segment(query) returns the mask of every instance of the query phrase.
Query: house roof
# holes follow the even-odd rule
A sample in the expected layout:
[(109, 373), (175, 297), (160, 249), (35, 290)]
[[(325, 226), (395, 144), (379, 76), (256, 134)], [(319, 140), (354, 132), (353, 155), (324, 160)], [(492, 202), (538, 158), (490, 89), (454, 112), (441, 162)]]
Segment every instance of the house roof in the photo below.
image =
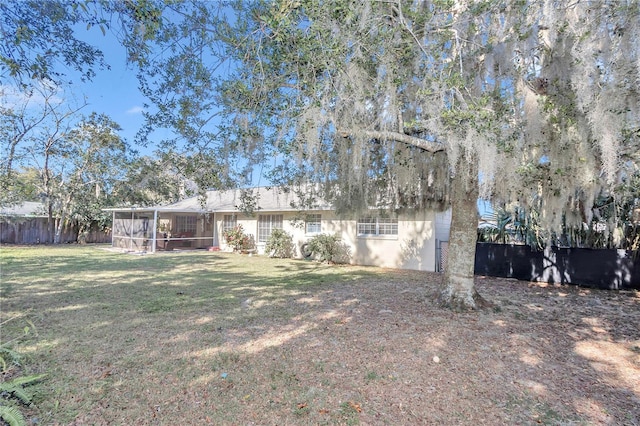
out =
[[(196, 212), (200, 213), (211, 212), (238, 212), (248, 210), (248, 207), (253, 206), (253, 210), (260, 211), (298, 211), (302, 209), (300, 206), (302, 199), (292, 191), (286, 191), (279, 187), (259, 187), (242, 190), (240, 189), (219, 191), (211, 190), (206, 192), (206, 200), (202, 200), (197, 196), (191, 197), (169, 205), (148, 207), (111, 208), (106, 211), (147, 211), (170, 212)], [(332, 206), (323, 199), (315, 204), (313, 210), (331, 210)]]
[(0, 216), (12, 216), (35, 217), (46, 217), (44, 204), (37, 202), (31, 202), (27, 201), (16, 205), (0, 207)]

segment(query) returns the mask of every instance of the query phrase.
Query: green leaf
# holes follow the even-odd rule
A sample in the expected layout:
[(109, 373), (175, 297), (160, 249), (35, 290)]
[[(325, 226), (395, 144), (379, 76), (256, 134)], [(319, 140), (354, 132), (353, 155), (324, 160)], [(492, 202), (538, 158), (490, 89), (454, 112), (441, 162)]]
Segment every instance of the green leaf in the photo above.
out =
[(31, 395), (24, 389), (18, 386), (13, 386), (15, 387), (8, 387), (5, 391), (22, 402), (23, 404), (27, 405), (31, 405)]
[(5, 346), (0, 346), (0, 355), (1, 363), (6, 366), (6, 364), (11, 363), (18, 365), (20, 365), (23, 357), (21, 354)]
[(10, 394), (19, 400), (23, 403), (27, 405), (31, 405), (31, 395), (22, 387), (24, 386), (32, 384), (35, 382), (40, 380), (46, 376), (46, 374), (41, 374), (39, 375), (21, 376), (7, 382), (0, 383), (0, 392), (4, 392)]
[(29, 385), (41, 380), (42, 379), (48, 375), (46, 374), (41, 374), (37, 375), (21, 376), (14, 379), (7, 383), (11, 383), (17, 386), (22, 386)]
[(26, 421), (24, 417), (20, 411), (16, 407), (10, 406), (0, 406), (0, 416), (4, 422), (6, 422), (10, 426), (26, 426)]

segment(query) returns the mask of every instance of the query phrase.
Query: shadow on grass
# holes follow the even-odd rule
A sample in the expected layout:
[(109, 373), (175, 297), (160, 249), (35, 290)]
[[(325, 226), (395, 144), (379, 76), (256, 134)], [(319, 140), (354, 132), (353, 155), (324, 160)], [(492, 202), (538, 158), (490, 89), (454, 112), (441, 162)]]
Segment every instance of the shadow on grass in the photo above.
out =
[(484, 294), (501, 302), (498, 310), (459, 315), (439, 308), (429, 299), (439, 278), (436, 274), (346, 266), (208, 252), (164, 253), (152, 256), (129, 256), (88, 248), (72, 247), (57, 249), (3, 250), (3, 281), (12, 287), (4, 299), (2, 316), (29, 312), (40, 332), (39, 340), (23, 347), (34, 359), (34, 368), (50, 373), (51, 379), (43, 385), (39, 417), (45, 423), (80, 424), (286, 424), (498, 424), (632, 424), (638, 417), (637, 367), (633, 365), (633, 339), (640, 339), (638, 330), (623, 324), (638, 324), (637, 303), (627, 318), (620, 315), (621, 301), (562, 289), (531, 287), (521, 283), (479, 283)]

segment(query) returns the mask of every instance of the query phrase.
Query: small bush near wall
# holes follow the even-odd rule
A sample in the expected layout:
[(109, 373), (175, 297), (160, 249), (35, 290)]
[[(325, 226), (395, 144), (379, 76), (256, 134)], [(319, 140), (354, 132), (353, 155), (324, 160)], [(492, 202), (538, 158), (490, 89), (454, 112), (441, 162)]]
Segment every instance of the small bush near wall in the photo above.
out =
[(332, 235), (328, 234), (320, 234), (311, 238), (307, 244), (305, 250), (311, 253), (315, 259), (322, 262), (345, 263), (349, 263), (351, 256), (350, 250), (347, 245), (343, 243), (340, 236), (336, 234)]
[(269, 257), (286, 258), (291, 258), (293, 255), (293, 240), (292, 235), (281, 229), (274, 229), (266, 242), (265, 252)]
[(233, 248), (234, 251), (240, 251), (252, 248), (252, 242), (250, 236), (244, 232), (242, 225), (238, 225), (233, 228), (225, 231), (224, 230), (223, 236), (226, 242), (226, 244)]

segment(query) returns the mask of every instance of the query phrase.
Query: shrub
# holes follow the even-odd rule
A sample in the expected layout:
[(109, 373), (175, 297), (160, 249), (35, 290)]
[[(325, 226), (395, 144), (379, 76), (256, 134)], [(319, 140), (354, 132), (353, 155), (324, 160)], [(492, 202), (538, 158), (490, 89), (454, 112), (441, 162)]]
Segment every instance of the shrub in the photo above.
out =
[(250, 248), (251, 242), (251, 237), (244, 232), (242, 225), (238, 225), (233, 228), (227, 230), (223, 232), (223, 236), (227, 244), (232, 247), (234, 251), (239, 251)]
[(316, 260), (323, 262), (344, 263), (348, 263), (350, 259), (350, 250), (342, 241), (339, 235), (324, 234), (320, 234), (311, 238), (303, 250), (303, 256), (305, 251), (311, 253)]
[(265, 251), (270, 257), (289, 258), (293, 256), (293, 239), (291, 235), (285, 231), (280, 229), (274, 229), (266, 242)]

